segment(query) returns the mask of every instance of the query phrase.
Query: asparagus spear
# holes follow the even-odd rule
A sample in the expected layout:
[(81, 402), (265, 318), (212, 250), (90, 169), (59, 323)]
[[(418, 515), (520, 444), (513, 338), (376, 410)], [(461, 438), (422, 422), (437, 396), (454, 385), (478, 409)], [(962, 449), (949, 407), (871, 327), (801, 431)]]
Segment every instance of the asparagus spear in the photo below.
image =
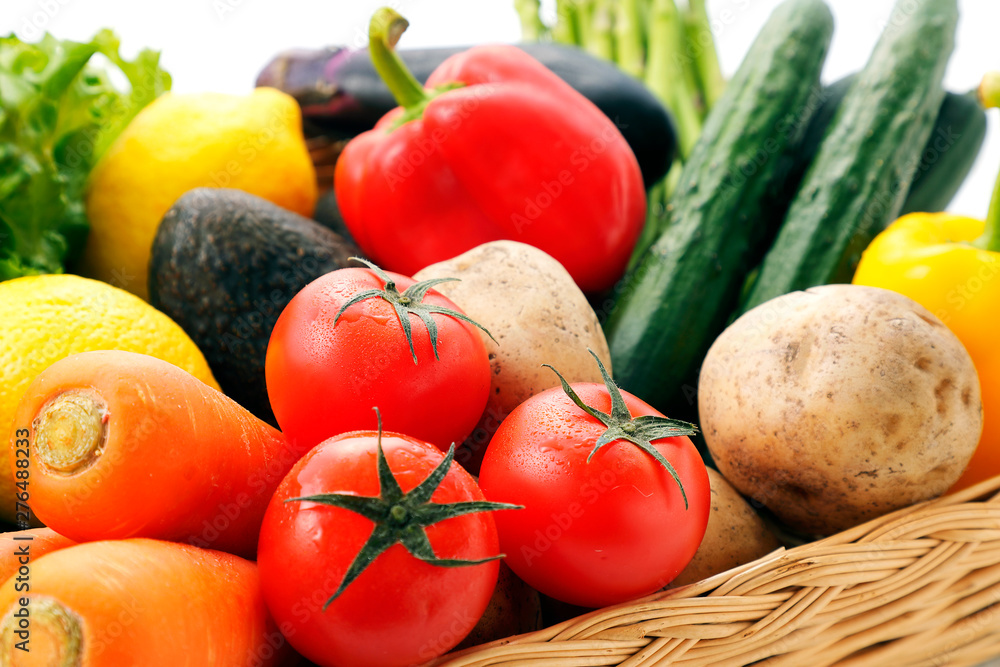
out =
[(654, 0), (651, 12), (649, 48), (646, 70), (646, 83), (651, 90), (674, 114), (677, 126), (681, 159), (688, 156), (701, 130), (701, 120), (694, 101), (694, 92), (689, 83), (690, 76), (685, 73), (684, 61), (686, 57), (682, 49), (684, 35), (681, 17), (674, 0)]
[(592, 18), (593, 10), (596, 0), (572, 0), (575, 6), (576, 20), (578, 31), (578, 45), (585, 48), (585, 46), (593, 41), (592, 32)]
[(626, 72), (641, 79), (645, 68), (642, 26), (638, 0), (617, 0), (614, 21), (615, 40), (617, 49), (617, 64)]
[(592, 16), (592, 29), (591, 33), (592, 43), (584, 46), (588, 51), (606, 60), (615, 62), (614, 10), (615, 0), (595, 0)]
[(520, 18), (522, 33), (522, 41), (527, 42), (538, 42), (547, 34), (548, 29), (541, 20), (540, 15), (540, 4), (539, 0), (514, 0), (515, 7)]
[(580, 27), (580, 44), (585, 50), (594, 55), (609, 60), (614, 60), (609, 54), (613, 52), (613, 45), (609, 47), (606, 37), (601, 32), (610, 26), (607, 17), (607, 6), (604, 0), (576, 0), (578, 23)]
[(577, 0), (556, 0), (556, 22), (552, 31), (553, 39), (559, 43), (578, 46), (582, 44), (582, 39), (579, 22)]
[(688, 0), (688, 9), (685, 15), (685, 25), (688, 50), (693, 56), (692, 70), (696, 77), (704, 107), (703, 119), (711, 109), (725, 87), (725, 81), (721, 72), (715, 43), (706, 9), (705, 0)]

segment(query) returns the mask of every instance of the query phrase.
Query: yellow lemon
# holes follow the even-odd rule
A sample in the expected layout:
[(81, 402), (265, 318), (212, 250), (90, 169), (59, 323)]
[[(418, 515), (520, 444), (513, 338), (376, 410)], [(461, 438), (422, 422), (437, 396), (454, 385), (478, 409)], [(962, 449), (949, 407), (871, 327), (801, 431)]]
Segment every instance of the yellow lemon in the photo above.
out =
[(195, 187), (225, 187), (243, 190), (310, 218), (317, 199), (316, 175), (303, 138), (300, 109), (293, 98), (275, 89), (257, 88), (246, 97), (211, 93), (181, 95), (165, 94), (140, 112), (108, 150), (91, 174), (86, 201), (91, 228), (83, 258), (83, 273), (128, 290), (144, 299), (148, 298), (147, 283), (151, 247), (162, 217), (180, 196)]
[(3, 445), (0, 449), (0, 518), (15, 523), (15, 488), (7, 436), (22, 428), (30, 428), (30, 424), (13, 424), (15, 410), (24, 392), (35, 377), (52, 363), (73, 354), (86, 351), (116, 349), (142, 353), (173, 363), (217, 389), (217, 384), (204, 357), (184, 331), (168, 317), (134, 295), (104, 283), (73, 275), (40, 275), (0, 282), (0, 431), (3, 435)]

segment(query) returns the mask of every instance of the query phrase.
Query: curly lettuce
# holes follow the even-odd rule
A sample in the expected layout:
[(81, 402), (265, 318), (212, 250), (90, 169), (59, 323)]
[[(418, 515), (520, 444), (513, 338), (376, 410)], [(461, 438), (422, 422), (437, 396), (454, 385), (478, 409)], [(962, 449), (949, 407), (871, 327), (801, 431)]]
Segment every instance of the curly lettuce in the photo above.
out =
[[(159, 67), (159, 52), (144, 50), (131, 62), (119, 56), (119, 40), (110, 30), (102, 30), (88, 43), (59, 40), (47, 34), (38, 43), (25, 43), (13, 35), (0, 38), (0, 280), (39, 273), (60, 273), (81, 253), (89, 227), (84, 208), (84, 195), (88, 175), (107, 148), (141, 109), (171, 87), (171, 76)], [(126, 91), (112, 81), (111, 68), (119, 70), (129, 82)], [(90, 60), (97, 53), (104, 55), (111, 67), (95, 66)]]

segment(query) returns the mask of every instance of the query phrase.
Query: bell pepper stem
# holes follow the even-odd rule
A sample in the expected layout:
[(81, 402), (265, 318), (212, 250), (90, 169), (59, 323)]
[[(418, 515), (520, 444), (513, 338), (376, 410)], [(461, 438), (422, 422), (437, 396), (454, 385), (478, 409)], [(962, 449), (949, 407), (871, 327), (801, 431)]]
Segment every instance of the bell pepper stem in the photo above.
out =
[(394, 49), (400, 37), (409, 25), (405, 18), (390, 7), (383, 7), (376, 11), (371, 20), (369, 30), (369, 45), (370, 55), (376, 70), (391, 92), (399, 105), (407, 109), (413, 109), (426, 103), (430, 97), (425, 89), (410, 72)]
[[(1000, 252), (1000, 173), (998, 175), (991, 198), (983, 234), (973, 242), (973, 246), (993, 252)], [(980, 101), (986, 109), (1000, 107), (1000, 72), (990, 72), (985, 75), (979, 90)]]
[(983, 234), (973, 242), (973, 245), (982, 249), (994, 252), (1000, 252), (1000, 176), (999, 174), (993, 190), (985, 224), (985, 228)]

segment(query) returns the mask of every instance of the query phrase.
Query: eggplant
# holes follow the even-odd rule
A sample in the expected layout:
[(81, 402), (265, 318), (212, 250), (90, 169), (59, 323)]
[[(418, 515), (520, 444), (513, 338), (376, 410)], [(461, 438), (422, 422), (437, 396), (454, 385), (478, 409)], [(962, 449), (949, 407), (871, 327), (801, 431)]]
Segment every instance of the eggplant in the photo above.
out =
[[(302, 107), (306, 136), (343, 140), (370, 129), (383, 115), (398, 105), (376, 72), (366, 49), (356, 50), (340, 47), (328, 47), (320, 50), (296, 50), (279, 54), (259, 74), (256, 85), (278, 88), (294, 97)], [(674, 158), (677, 140), (673, 121), (667, 110), (641, 82), (618, 68), (575, 47), (556, 44), (540, 43), (516, 45), (550, 69), (591, 101), (616, 124), (636, 156), (647, 188), (664, 177)], [(468, 47), (422, 49), (398, 49), (398, 53), (415, 77), (422, 82), (446, 59)]]

